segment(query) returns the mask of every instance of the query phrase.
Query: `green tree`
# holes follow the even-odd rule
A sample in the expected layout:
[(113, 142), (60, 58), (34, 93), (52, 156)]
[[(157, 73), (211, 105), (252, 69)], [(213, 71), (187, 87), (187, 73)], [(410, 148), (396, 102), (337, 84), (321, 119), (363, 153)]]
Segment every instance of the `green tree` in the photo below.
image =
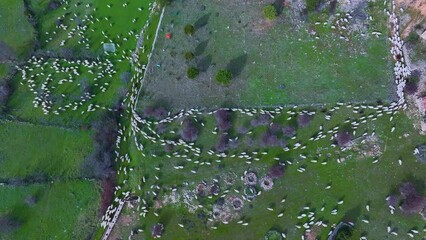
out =
[(192, 35), (195, 31), (195, 27), (193, 25), (189, 24), (187, 24), (186, 26), (185, 24), (184, 30), (185, 34), (190, 35)]
[(190, 67), (189, 69), (188, 67), (187, 73), (187, 77), (191, 79), (192, 79), (196, 78), (199, 74), (199, 70), (198, 69), (194, 67)]
[(274, 5), (270, 4), (266, 6), (263, 9), (263, 13), (265, 17), (266, 18), (270, 20), (274, 20), (278, 15), (277, 9), (276, 9)]
[(231, 71), (226, 69), (222, 69), (224, 70), (219, 70), (217, 74), (216, 73), (216, 78), (215, 78), (218, 83), (227, 86), (225, 85), (229, 85), (231, 83), (232, 75)]

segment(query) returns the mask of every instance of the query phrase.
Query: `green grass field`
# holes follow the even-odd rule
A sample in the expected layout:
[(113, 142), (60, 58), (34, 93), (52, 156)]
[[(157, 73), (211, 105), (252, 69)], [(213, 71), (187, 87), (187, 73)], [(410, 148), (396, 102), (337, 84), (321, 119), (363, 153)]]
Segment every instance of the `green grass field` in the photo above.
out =
[(22, 123), (10, 122), (2, 122), (0, 126), (0, 178), (22, 178), (43, 174), (53, 178), (68, 178), (79, 177), (82, 163), (90, 153), (92, 148), (92, 136), (90, 131), (69, 130), (56, 127), (52, 127)]
[(24, 13), (25, 9), (24, 6), (23, 1), (9, 0), (4, 0), (0, 2), (0, 41), (5, 43), (8, 46), (14, 50), (15, 56), (19, 59), (23, 59), (33, 47), (34, 43), (34, 30), (32, 26), (28, 21)]
[[(0, 233), (0, 239), (8, 240), (21, 239), (87, 239), (93, 232), (97, 224), (97, 212), (99, 207), (100, 195), (99, 187), (96, 182), (82, 181), (71, 181), (67, 182), (58, 182), (46, 184), (37, 184), (26, 186), (0, 186), (0, 216), (6, 214), (16, 219), (20, 222), (20, 227), (16, 230), (7, 234)], [(35, 201), (28, 203), (28, 199), (35, 197)]]
[[(383, 5), (378, 3), (365, 10), (365, 14), (374, 16), (375, 20), (364, 23), (370, 27), (359, 31), (347, 32), (331, 28), (339, 18), (322, 13), (310, 16), (309, 21), (298, 20), (299, 16), (287, 9), (273, 22), (264, 21), (261, 10), (264, 3), (251, 3), (239, 5), (238, 1), (223, 2), (201, 1), (176, 1), (167, 7), (157, 44), (146, 80), (143, 104), (160, 102), (175, 109), (195, 107), (205, 107), (214, 108), (226, 106), (273, 106), (289, 104), (332, 103), (340, 101), (375, 101), (379, 99), (386, 101), (392, 100), (392, 71), (388, 48), (386, 18), (383, 13)], [(217, 71), (225, 68), (230, 69), (234, 76), (230, 87), (219, 87), (214, 80)], [(186, 71), (191, 66), (197, 67), (201, 73), (196, 79), (191, 80), (186, 77)], [(186, 35), (183, 30), (186, 24), (194, 24), (196, 31), (192, 36)], [(188, 51), (194, 52), (195, 56), (193, 60), (184, 60), (184, 53)], [(377, 30), (383, 34), (378, 38), (369, 34)], [(165, 33), (173, 33), (172, 39), (165, 39)]]
[[(268, 151), (268, 156), (260, 156), (260, 161), (253, 161), (249, 166), (244, 159), (234, 158), (223, 158), (221, 165), (214, 161), (219, 158), (205, 154), (209, 149), (213, 149), (218, 137), (210, 133), (215, 126), (215, 120), (210, 117), (197, 117), (206, 124), (194, 145), (203, 149), (203, 154), (199, 157), (188, 155), (192, 162), (187, 162), (185, 158), (165, 157), (161, 146), (143, 141), (147, 157), (143, 157), (134, 146), (130, 148), (133, 162), (130, 166), (135, 169), (130, 176), (122, 178), (128, 180), (127, 186), (147, 201), (153, 201), (153, 196), (148, 193), (152, 184), (161, 186), (158, 199), (170, 194), (170, 186), (177, 186), (178, 192), (194, 189), (196, 184), (203, 180), (210, 184), (213, 178), (232, 171), (238, 175), (235, 185), (227, 187), (220, 181), (221, 195), (226, 188), (232, 191), (228, 195), (241, 196), (233, 190), (243, 188), (239, 178), (245, 170), (255, 170), (259, 176), (266, 174), (268, 168), (277, 163), (273, 158), (292, 161), (293, 165), (287, 165), (284, 177), (274, 181), (274, 189), (269, 192), (264, 192), (251, 203), (246, 202), (240, 216), (250, 223), (247, 227), (237, 224), (238, 218), (230, 223), (216, 225), (219, 229), (213, 230), (206, 226), (207, 217), (211, 217), (211, 207), (216, 199), (200, 198), (194, 203), (203, 204), (202, 208), (195, 213), (189, 213), (183, 203), (169, 205), (157, 210), (151, 209), (145, 218), (140, 217), (140, 222), (124, 226), (124, 229), (141, 228), (145, 230), (146, 238), (150, 233), (150, 226), (160, 221), (165, 226), (164, 239), (261, 239), (268, 230), (275, 229), (286, 233), (289, 239), (298, 239), (304, 231), (294, 228), (296, 224), (302, 225), (308, 220), (296, 218), (305, 206), (310, 206), (316, 214), (316, 219), (327, 221), (328, 227), (317, 229), (320, 239), (325, 239), (332, 225), (342, 220), (353, 221), (356, 227), (354, 239), (359, 239), (361, 233), (365, 233), (369, 239), (385, 239), (389, 237), (386, 228), (389, 223), (398, 229), (400, 239), (405, 239), (405, 233), (413, 228), (422, 229), (424, 224), (419, 214), (408, 216), (397, 210), (394, 216), (390, 214), (385, 200), (386, 196), (396, 191), (403, 181), (413, 181), (422, 184), (426, 166), (416, 161), (412, 153), (414, 148), (418, 145), (426, 143), (424, 138), (413, 129), (411, 120), (401, 113), (395, 114), (393, 122), (389, 122), (389, 115), (385, 115), (374, 121), (369, 121), (358, 128), (357, 135), (375, 132), (382, 152), (378, 163), (374, 164), (372, 157), (364, 157), (354, 150), (343, 152), (338, 148), (330, 148), (328, 138), (312, 143), (307, 139), (315, 135), (320, 125), (326, 130), (339, 126), (344, 127), (343, 120), (348, 119), (355, 120), (374, 112), (367, 109), (363, 114), (354, 114), (351, 110), (344, 108), (333, 113), (331, 122), (324, 120), (325, 114), (318, 111), (308, 128), (297, 129), (297, 139), (287, 139), (289, 146), (298, 142), (306, 145), (307, 149), (284, 152), (279, 148), (248, 148), (244, 144), (237, 149), (228, 151), (228, 155), (254, 151)], [(234, 117), (234, 128), (246, 123), (251, 118), (238, 115)], [(288, 114), (274, 117), (273, 123), (292, 124), (293, 120), (287, 121)], [(125, 215), (136, 219), (139, 215), (134, 208), (126, 210)], [(265, 127), (258, 127), (253, 130), (252, 136), (258, 136), (265, 131)], [(179, 121), (169, 126), (167, 131), (179, 131)], [(197, 160), (211, 163), (202, 166), (192, 163)], [(166, 139), (178, 139), (175, 134), (165, 134)], [(191, 225), (181, 229), (177, 224), (185, 222)], [(333, 216), (329, 213), (337, 206), (338, 214)], [(232, 136), (244, 139), (244, 135), (240, 135), (231, 131)], [(302, 166), (306, 168), (306, 173), (301, 173), (296, 170)], [(339, 165), (336, 160), (343, 157), (347, 160)], [(144, 185), (140, 183), (142, 175), (148, 180)], [(121, 231), (122, 237), (126, 237), (129, 231)], [(178, 165), (184, 166), (183, 170), (173, 169)], [(284, 196), (288, 200), (283, 204), (279, 202)], [(328, 190), (323, 189), (331, 182), (332, 188)], [(285, 215), (280, 219), (276, 216), (283, 211)], [(390, 132), (392, 126), (398, 126), (394, 133)], [(365, 208), (366, 203), (370, 204), (370, 213)], [(402, 166), (398, 166), (398, 158), (403, 160)], [(336, 204), (341, 199), (345, 200), (343, 205)], [(363, 223), (361, 219), (369, 219), (369, 224)], [(181, 154), (186, 154), (179, 148), (174, 148)], [(316, 159), (319, 163), (312, 163), (309, 159)], [(301, 159), (300, 154), (307, 156), (306, 160)], [(267, 211), (267, 207), (273, 207), (273, 212)], [(153, 154), (160, 156), (156, 158), (148, 157)], [(195, 175), (188, 170), (197, 170)], [(160, 167), (162, 171), (157, 171), (155, 167)], [(155, 180), (154, 176), (158, 176), (160, 180)], [(325, 211), (319, 211), (324, 205)], [(205, 217), (198, 217), (200, 212)], [(250, 203), (254, 208), (247, 207)], [(143, 189), (138, 190), (139, 184)], [(328, 162), (322, 166), (321, 162)], [(160, 215), (155, 216), (153, 211)]]

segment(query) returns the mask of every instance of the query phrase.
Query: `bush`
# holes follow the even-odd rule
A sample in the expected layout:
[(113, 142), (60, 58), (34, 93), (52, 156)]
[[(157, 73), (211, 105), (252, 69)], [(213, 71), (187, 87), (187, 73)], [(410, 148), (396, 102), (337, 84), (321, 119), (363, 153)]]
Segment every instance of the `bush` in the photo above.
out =
[(405, 182), (400, 186), (399, 190), (403, 198), (403, 201), (401, 206), (400, 207), (402, 212), (407, 214), (411, 214), (418, 213), (423, 210), (423, 209), (426, 205), (426, 198), (420, 195), (412, 182)]
[(271, 4), (266, 6), (263, 9), (263, 11), (264, 17), (268, 19), (269, 20), (274, 20), (278, 15), (277, 9), (276, 9), (274, 5)]
[(184, 30), (185, 34), (190, 35), (192, 35), (195, 31), (195, 27), (193, 25), (189, 24), (187, 24), (186, 26), (185, 24)]
[(118, 126), (117, 118), (111, 114), (108, 114), (101, 120), (93, 123), (92, 128), (94, 135), (94, 149), (91, 155), (90, 154), (82, 166), (84, 175), (88, 177), (94, 177), (100, 179), (106, 179), (111, 176), (114, 172), (114, 144), (117, 136)]
[(270, 132), (271, 131), (267, 131), (262, 135), (261, 140), (261, 145), (264, 147), (275, 147), (279, 145), (280, 143), (280, 142), (277, 136)]
[(0, 216), (0, 235), (9, 233), (19, 228), (21, 224), (19, 221), (11, 216), (7, 215), (3, 216)]
[(420, 38), (420, 36), (418, 35), (416, 31), (412, 31), (408, 36), (406, 40), (408, 42), (412, 44), (415, 44), (419, 42)]
[(219, 131), (224, 132), (230, 129), (232, 125), (230, 116), (230, 112), (226, 110), (222, 109), (219, 110), (214, 113), (217, 122), (217, 126), (219, 130)]
[(310, 123), (312, 119), (312, 116), (311, 116), (307, 114), (302, 114), (300, 115), (299, 115), (297, 120), (298, 126), (303, 128), (308, 126)]
[(284, 166), (280, 165), (275, 165), (273, 166), (269, 169), (268, 174), (271, 178), (275, 179), (277, 178), (281, 178), (284, 174)]
[(191, 79), (192, 79), (196, 78), (199, 74), (199, 70), (198, 69), (194, 67), (190, 67), (189, 69), (188, 67), (187, 73), (187, 77)]
[(284, 126), (282, 129), (283, 135), (286, 137), (292, 137), (296, 135), (296, 131), (295, 127), (288, 125), (289, 126)]
[(199, 130), (198, 129), (195, 125), (194, 127), (193, 121), (189, 118), (186, 118), (183, 123), (183, 128), (181, 132), (181, 136), (183, 140), (187, 142), (191, 142), (195, 141), (198, 137)]
[(220, 137), (218, 142), (215, 147), (216, 151), (219, 152), (223, 152), (227, 150), (228, 150), (229, 144), (229, 139), (228, 135), (221, 135), (221, 137)]
[(311, 12), (312, 11), (313, 11), (318, 7), (320, 0), (306, 0), (306, 9)]
[(144, 109), (143, 116), (146, 118), (153, 118), (157, 120), (160, 120), (166, 117), (168, 112), (167, 112), (165, 108), (161, 107), (160, 107), (149, 106)]
[(264, 237), (265, 240), (281, 240), (282, 238), (281, 234), (278, 232), (274, 230), (271, 230), (267, 232)]
[(418, 88), (418, 84), (415, 82), (408, 81), (405, 86), (404, 90), (406, 94), (411, 95), (415, 94), (417, 92)]
[(352, 139), (352, 135), (347, 131), (340, 131), (342, 132), (338, 132), (336, 135), (337, 144), (342, 147), (345, 146), (346, 146), (350, 143)]
[(258, 118), (254, 119), (253, 118), (250, 122), (251, 126), (255, 127), (260, 126), (262, 126), (269, 125), (272, 118), (269, 115), (265, 114), (260, 114)]
[(194, 54), (192, 52), (188, 51), (189, 52), (185, 52), (184, 57), (186, 60), (192, 60), (194, 58)]
[(232, 74), (230, 70), (222, 69), (224, 70), (219, 70), (217, 74), (216, 75), (216, 82), (218, 82), (219, 84), (226, 85), (224, 86), (231, 84)]

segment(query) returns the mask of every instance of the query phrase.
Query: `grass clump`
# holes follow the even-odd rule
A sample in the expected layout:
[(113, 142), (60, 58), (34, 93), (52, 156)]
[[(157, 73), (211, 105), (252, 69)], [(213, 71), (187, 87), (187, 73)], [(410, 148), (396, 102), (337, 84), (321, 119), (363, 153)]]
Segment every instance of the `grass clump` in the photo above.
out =
[(193, 25), (189, 24), (187, 24), (186, 26), (185, 24), (184, 31), (186, 35), (190, 35), (194, 34), (195, 30), (195, 27)]
[(231, 83), (232, 75), (231, 71), (226, 69), (222, 69), (224, 70), (219, 70), (215, 78), (217, 83), (227, 86), (228, 85)]
[(263, 9), (263, 13), (265, 18), (269, 20), (275, 20), (278, 15), (277, 9), (276, 9), (274, 5), (270, 4), (266, 6)]
[(192, 67), (188, 68), (187, 73), (187, 77), (191, 79), (192, 79), (196, 78), (199, 74), (199, 70), (195, 67)]

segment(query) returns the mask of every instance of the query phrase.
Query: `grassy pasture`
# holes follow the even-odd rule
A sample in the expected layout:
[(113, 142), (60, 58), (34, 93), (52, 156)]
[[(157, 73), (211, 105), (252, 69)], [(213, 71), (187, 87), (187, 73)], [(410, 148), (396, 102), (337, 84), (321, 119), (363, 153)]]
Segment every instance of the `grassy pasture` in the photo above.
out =
[(13, 122), (1, 122), (0, 127), (0, 178), (23, 178), (40, 174), (55, 178), (70, 178), (80, 176), (81, 165), (85, 158), (90, 153), (92, 146), (91, 131), (68, 130), (56, 127), (52, 127)]
[[(134, 49), (139, 32), (146, 20), (149, 14), (149, 5), (153, 1), (133, 2), (129, 2), (125, 8), (122, 3), (114, 1), (104, 1), (98, 0), (92, 1), (88, 0), (78, 1), (68, 1), (68, 4), (63, 3), (58, 9), (50, 9), (48, 6), (48, 1), (40, 0), (31, 0), (31, 6), (37, 16), (40, 23), (41, 42), (43, 45), (43, 49), (59, 51), (69, 49), (78, 54), (84, 56), (85, 53), (99, 54), (103, 53), (101, 42), (107, 42), (111, 41), (120, 45), (119, 51), (125, 50), (126, 51)], [(58, 23), (57, 20), (59, 16), (63, 25), (67, 26), (67, 30), (57, 28)], [(87, 26), (87, 30), (79, 30), (75, 28), (79, 25), (82, 26)], [(73, 33), (72, 29), (76, 30), (72, 37), (68, 39), (68, 34)], [(88, 42), (79, 42), (80, 38), (86, 38)], [(63, 46), (59, 43), (66, 40)], [(124, 41), (125, 37), (129, 41)]]
[[(58, 182), (46, 184), (37, 184), (25, 186), (0, 186), (0, 196), (2, 200), (0, 203), (0, 217), (6, 214), (16, 219), (21, 223), (18, 229), (7, 234), (0, 233), (0, 238), (5, 240), (20, 239), (86, 239), (93, 231), (97, 223), (97, 212), (99, 207), (100, 193), (99, 187), (95, 182), (83, 181), (71, 181), (67, 182)], [(28, 201), (31, 197), (35, 197), (35, 201), (29, 203)]]
[[(374, 101), (378, 99), (387, 100), (391, 99), (392, 72), (388, 51), (387, 30), (382, 3), (365, 10), (366, 14), (373, 15), (375, 20), (364, 22), (371, 27), (361, 31), (347, 32), (330, 29), (338, 17), (325, 14), (312, 15), (309, 21), (294, 21), (295, 15), (286, 8), (275, 22), (264, 21), (262, 13), (263, 2), (255, 2), (242, 5), (237, 1), (218, 2), (214, 1), (175, 1), (166, 11), (159, 37), (145, 83), (144, 103), (151, 102), (162, 102), (176, 109), (192, 107), (247, 106), (272, 106), (288, 104), (331, 103), (339, 101)], [(214, 78), (217, 71), (224, 68), (230, 69), (234, 76), (232, 84), (227, 88), (216, 85)], [(186, 70), (193, 65), (202, 71), (196, 79), (191, 80), (186, 77)], [(186, 35), (183, 30), (186, 24), (194, 24), (196, 31), (192, 36)], [(186, 61), (183, 54), (188, 51), (194, 52), (195, 56), (194, 60)], [(379, 38), (368, 34), (374, 31), (379, 31), (383, 33)], [(165, 39), (165, 33), (173, 33), (172, 39)], [(340, 39), (343, 35), (348, 41)], [(318, 26), (315, 21), (321, 21)]]
[[(23, 79), (21, 73), (17, 74), (14, 79), (14, 86), (16, 90), (9, 100), (8, 104), (11, 114), (23, 119), (34, 122), (47, 122), (70, 126), (78, 126), (82, 124), (87, 124), (98, 118), (99, 114), (110, 108), (117, 103), (120, 95), (122, 96), (128, 83), (124, 81), (120, 78), (120, 74), (129, 71), (130, 67), (128, 63), (120, 63), (114, 64), (114, 69), (121, 69), (110, 77), (109, 74), (104, 72), (106, 62), (101, 59), (99, 67), (95, 67), (91, 70), (81, 64), (70, 64), (63, 60), (59, 60), (59, 64), (63, 69), (72, 66), (77, 67), (80, 76), (75, 75), (71, 72), (57, 72), (51, 67), (53, 59), (43, 61), (42, 65), (44, 69), (39, 68), (34, 64), (27, 65), (27, 68), (33, 69), (33, 71), (27, 71), (27, 77), (33, 74), (36, 94), (29, 88), (29, 83)], [(48, 85), (49, 89), (52, 93), (50, 98), (52, 102), (52, 113), (45, 115), (40, 107), (35, 108), (33, 101), (35, 97), (40, 96), (43, 91), (41, 87), (50, 73), (52, 77), (52, 81)], [(95, 112), (87, 112), (88, 107), (91, 103), (97, 105), (106, 109), (99, 109)], [(84, 95), (86, 92), (97, 95), (91, 99), (80, 104)], [(95, 81), (95, 77), (102, 72), (106, 76)], [(66, 82), (60, 84), (61, 80), (66, 79), (70, 80), (71, 73), (73, 82)], [(60, 115), (55, 115), (53, 111), (58, 111)], [(81, 114), (83, 110), (87, 114)], [(103, 87), (106, 91), (101, 91)]]
[[(206, 124), (194, 145), (204, 150), (200, 157), (188, 156), (193, 162), (189, 162), (182, 158), (167, 158), (162, 152), (163, 147), (152, 143), (144, 142), (146, 157), (141, 156), (135, 147), (131, 148), (132, 166), (135, 170), (128, 176), (127, 186), (134, 192), (149, 202), (155, 198), (150, 193), (152, 184), (160, 185), (159, 199), (170, 194), (170, 186), (176, 186), (180, 194), (185, 190), (192, 190), (202, 179), (211, 184), (213, 178), (232, 171), (238, 175), (235, 185), (226, 187), (220, 179), (221, 195), (226, 188), (230, 190), (229, 195), (241, 196), (242, 184), (239, 178), (245, 170), (255, 170), (260, 177), (266, 174), (269, 167), (277, 163), (273, 158), (292, 161), (293, 165), (288, 165), (284, 177), (275, 181), (273, 190), (261, 194), (251, 203), (246, 202), (241, 214), (244, 220), (250, 222), (248, 227), (237, 224), (238, 218), (228, 224), (219, 224), (217, 230), (213, 230), (206, 226), (207, 217), (211, 217), (211, 208), (216, 199), (200, 198), (195, 203), (202, 204), (203, 208), (195, 213), (189, 213), (183, 203), (169, 205), (157, 210), (151, 209), (146, 218), (141, 218), (139, 223), (123, 226), (126, 230), (139, 227), (145, 229), (145, 237), (149, 236), (151, 226), (159, 221), (165, 225), (164, 239), (260, 239), (269, 229), (276, 229), (286, 233), (289, 239), (298, 239), (304, 230), (295, 228), (296, 224), (303, 225), (308, 219), (296, 219), (305, 206), (310, 206), (316, 214), (316, 219), (327, 221), (328, 227), (318, 229), (319, 239), (325, 239), (332, 225), (343, 219), (354, 222), (356, 227), (355, 239), (359, 239), (361, 233), (365, 233), (369, 239), (392, 239), (385, 229), (389, 223), (398, 229), (399, 239), (405, 239), (407, 233), (411, 228), (423, 229), (424, 223), (419, 215), (407, 216), (396, 210), (395, 214), (391, 215), (385, 201), (387, 195), (396, 191), (401, 182), (409, 180), (424, 184), (423, 177), (426, 172), (426, 166), (416, 161), (412, 153), (415, 146), (426, 143), (424, 138), (413, 129), (411, 121), (403, 114), (397, 113), (391, 123), (387, 114), (374, 121), (370, 120), (358, 128), (357, 137), (366, 132), (370, 134), (374, 131), (378, 139), (377, 143), (383, 153), (375, 165), (372, 157), (363, 157), (359, 152), (352, 150), (343, 152), (338, 148), (331, 148), (329, 137), (316, 142), (311, 142), (307, 139), (316, 134), (320, 125), (326, 130), (339, 126), (344, 127), (343, 121), (347, 119), (355, 120), (374, 112), (367, 109), (364, 113), (354, 114), (351, 109), (342, 108), (332, 113), (332, 120), (328, 121), (324, 119), (325, 113), (318, 111), (310, 125), (305, 128), (297, 128), (297, 139), (286, 139), (289, 145), (299, 142), (308, 146), (303, 150), (299, 149), (284, 152), (278, 147), (271, 148), (249, 147), (243, 144), (235, 150), (229, 150), (228, 155), (256, 150), (269, 152), (267, 156), (260, 156), (260, 161), (253, 161), (249, 166), (244, 159), (224, 157), (221, 164), (214, 162), (219, 158), (206, 154), (206, 150), (213, 149), (219, 137), (211, 133), (216, 125), (212, 116), (203, 116), (198, 119)], [(251, 118), (239, 115), (233, 117), (233, 128), (246, 124)], [(287, 113), (274, 117), (273, 122), (285, 125), (294, 124), (294, 120), (287, 120)], [(139, 217), (136, 207), (125, 212), (124, 216)], [(179, 120), (169, 126), (167, 131), (179, 132)], [(255, 127), (251, 135), (258, 136), (265, 131), (265, 127)], [(168, 139), (176, 139), (180, 136), (168, 133), (161, 135)], [(244, 136), (231, 131), (232, 137), (237, 136), (244, 140)], [(302, 166), (307, 169), (305, 173), (301, 173), (296, 170)], [(194, 164), (196, 160), (211, 163), (202, 165)], [(337, 163), (337, 159), (342, 157), (346, 159), (344, 163)], [(337, 207), (338, 215), (331, 215), (330, 212)], [(185, 222), (189, 224), (182, 228), (176, 224)], [(129, 231), (120, 231), (123, 237), (127, 237)], [(177, 170), (173, 168), (181, 164), (185, 169)], [(145, 184), (141, 184), (142, 175), (148, 180)], [(369, 202), (371, 210), (368, 212), (364, 206)], [(345, 201), (343, 205), (336, 205), (341, 198)], [(284, 196), (288, 200), (283, 204), (279, 202)], [(276, 216), (283, 211), (285, 215), (280, 219)], [(392, 126), (398, 126), (394, 133), (390, 132)], [(398, 166), (398, 158), (403, 160), (402, 166)], [(361, 219), (369, 219), (369, 224), (363, 223)], [(323, 189), (331, 183), (332, 188), (328, 190)], [(273, 212), (267, 211), (267, 207), (273, 207)], [(175, 148), (181, 155), (186, 152)], [(301, 154), (308, 157), (304, 161), (300, 156)], [(310, 159), (316, 159), (318, 163), (312, 163)], [(233, 189), (238, 189), (241, 193), (235, 193)], [(153, 176), (158, 176), (161, 180), (156, 180)], [(319, 211), (324, 205), (325, 211)], [(157, 212), (159, 216), (155, 216), (152, 212)], [(196, 175), (189, 171), (196, 170)], [(162, 168), (157, 172), (156, 167)], [(154, 159), (153, 154), (159, 156)]]
[[(24, 6), (23, 1), (9, 0), (4, 0), (0, 2), (0, 20), (1, 24), (0, 29), (0, 44), (4, 44), (12, 49), (14, 53), (13, 55), (18, 59), (23, 59), (28, 53), (32, 49), (34, 42), (34, 30), (32, 26), (28, 21), (24, 13), (25, 9)], [(2, 49), (2, 51), (6, 51), (6, 49)]]
[[(95, 75), (89, 73), (87, 69), (80, 66), (80, 76), (75, 76), (74, 83), (68, 83), (58, 86), (58, 81), (68, 76), (56, 72), (48, 67), (52, 59), (43, 61), (46, 65), (44, 71), (33, 64), (27, 64), (27, 68), (35, 69), (31, 74), (37, 75), (36, 82), (38, 91), (45, 75), (52, 74), (53, 81), (49, 85), (57, 88), (50, 89), (52, 93), (53, 109), (63, 108), (68, 104), (75, 102), (81, 95), (84, 82), (92, 88), (92, 92), (98, 95), (86, 102), (73, 111), (70, 109), (57, 115), (52, 114), (44, 115), (40, 107), (35, 109), (32, 102), (36, 96), (27, 86), (20, 85), (25, 82), (20, 74), (15, 77), (13, 83), (16, 90), (8, 104), (11, 114), (28, 121), (50, 123), (71, 126), (86, 125), (95, 120), (105, 111), (101, 109), (81, 115), (81, 112), (87, 109), (90, 104), (98, 105), (102, 108), (111, 108), (127, 92), (129, 80), (122, 80), (121, 75), (132, 70), (126, 58), (136, 48), (136, 37), (147, 20), (149, 13), (149, 5), (153, 1), (146, 1), (139, 3), (130, 3), (125, 7), (113, 1), (68, 1), (68, 4), (62, 4), (58, 9), (48, 9), (48, 1), (31, 1), (31, 7), (35, 13), (39, 22), (42, 49), (56, 52), (66, 57), (70, 49), (73, 56), (99, 56), (101, 60), (107, 58), (112, 62), (118, 73), (102, 78), (98, 86), (108, 83), (106, 92), (100, 92), (99, 87), (95, 86), (92, 80)], [(101, 43), (111, 41), (117, 44), (117, 53), (104, 56)], [(67, 36), (79, 22), (83, 23), (79, 26), (87, 26), (87, 30), (75, 34), (70, 40)], [(56, 18), (63, 16), (62, 24), (68, 26), (67, 30), (56, 28)], [(153, 28), (148, 28), (148, 33), (152, 38), (147, 38), (143, 45), (149, 46), (153, 39)], [(86, 49), (86, 42), (81, 44), (76, 43), (81, 38), (85, 38), (91, 49)], [(67, 41), (64, 46), (59, 46), (63, 39)], [(158, 21), (158, 13), (154, 17), (153, 22)], [(68, 65), (61, 59), (61, 64), (66, 67)], [(140, 61), (146, 61), (146, 53), (144, 58)], [(107, 5), (112, 5), (109, 9)], [(92, 24), (89, 19), (93, 20)]]

